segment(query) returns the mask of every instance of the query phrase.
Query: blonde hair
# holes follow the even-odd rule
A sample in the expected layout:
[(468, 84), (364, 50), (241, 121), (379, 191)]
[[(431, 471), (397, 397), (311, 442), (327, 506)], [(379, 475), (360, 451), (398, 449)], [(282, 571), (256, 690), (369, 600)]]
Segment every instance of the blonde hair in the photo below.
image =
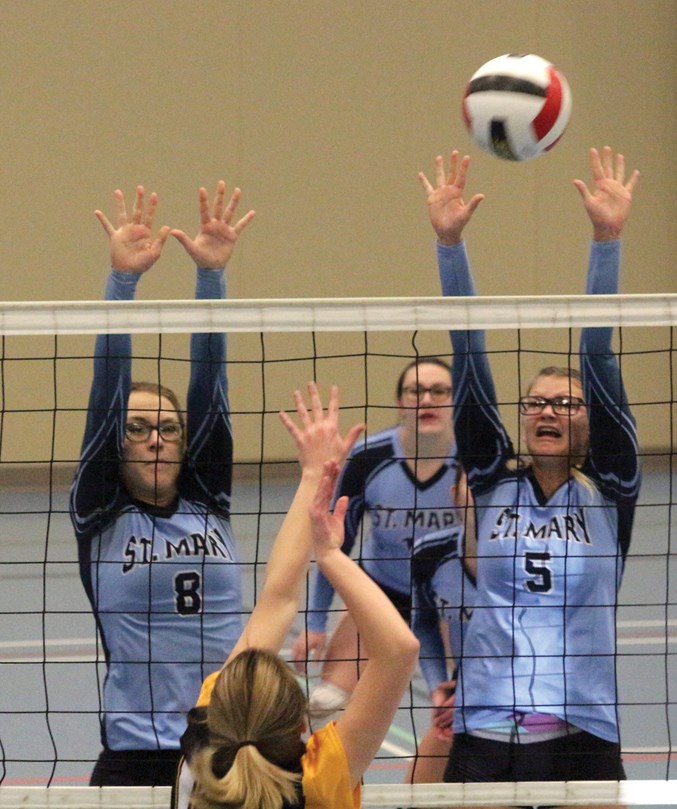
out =
[(197, 809), (215, 809), (222, 807), (245, 809), (281, 809), (285, 805), (293, 805), (298, 801), (302, 771), (300, 762), (305, 746), (300, 737), (306, 717), (307, 701), (291, 670), (276, 655), (264, 650), (250, 648), (237, 656), (225, 667), (217, 679), (207, 712), (208, 744), (191, 756), (190, 765), (196, 783), (190, 804)]
[(532, 377), (527, 386), (527, 393), (529, 393), (538, 378), (551, 376), (567, 378), (571, 381), (576, 381), (582, 388), (582, 377), (580, 371), (576, 368), (565, 366), (547, 366), (542, 368)]

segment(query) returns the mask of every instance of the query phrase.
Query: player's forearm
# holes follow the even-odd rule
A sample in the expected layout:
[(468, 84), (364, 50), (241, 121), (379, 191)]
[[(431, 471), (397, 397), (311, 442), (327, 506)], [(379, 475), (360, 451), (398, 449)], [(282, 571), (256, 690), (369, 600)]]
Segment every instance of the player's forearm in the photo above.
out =
[(289, 598), (298, 599), (307, 572), (311, 554), (312, 538), (309, 511), (320, 477), (319, 471), (304, 470), (297, 492), (279, 530), (267, 563), (267, 570), (262, 597), (275, 598), (286, 602)]

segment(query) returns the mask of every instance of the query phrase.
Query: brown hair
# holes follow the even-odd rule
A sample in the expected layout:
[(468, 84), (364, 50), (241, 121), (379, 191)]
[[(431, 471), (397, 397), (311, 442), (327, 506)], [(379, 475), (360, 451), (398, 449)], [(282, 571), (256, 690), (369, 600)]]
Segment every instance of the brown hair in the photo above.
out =
[(207, 712), (209, 744), (197, 751), (189, 763), (196, 781), (190, 803), (197, 809), (214, 809), (225, 806), (241, 809), (281, 809), (283, 805), (296, 803), (301, 777), (301, 757), (305, 749), (301, 736), (307, 711), (306, 698), (289, 667), (269, 651), (249, 648), (235, 657), (222, 671), (216, 681)]
[(177, 395), (172, 389), (158, 383), (142, 381), (133, 381), (130, 386), (130, 394), (134, 392), (144, 392), (153, 393), (170, 401), (177, 413), (178, 419), (185, 432), (185, 419), (181, 404)]
[(416, 368), (421, 365), (429, 364), (437, 366), (442, 368), (448, 372), (450, 376), (452, 372), (451, 365), (444, 360), (436, 356), (422, 356), (413, 360), (406, 365), (399, 376), (396, 387), (396, 398), (401, 399), (403, 391), (404, 380), (407, 373), (411, 368)]

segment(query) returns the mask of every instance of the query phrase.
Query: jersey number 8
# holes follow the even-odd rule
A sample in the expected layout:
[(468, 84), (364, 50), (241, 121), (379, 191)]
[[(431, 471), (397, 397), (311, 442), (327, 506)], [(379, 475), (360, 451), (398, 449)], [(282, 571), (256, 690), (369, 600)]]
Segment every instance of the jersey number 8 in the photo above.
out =
[(175, 600), (177, 612), (181, 615), (194, 615), (201, 613), (202, 600), (199, 592), (201, 583), (201, 578), (198, 572), (194, 571), (186, 571), (176, 575), (174, 579)]

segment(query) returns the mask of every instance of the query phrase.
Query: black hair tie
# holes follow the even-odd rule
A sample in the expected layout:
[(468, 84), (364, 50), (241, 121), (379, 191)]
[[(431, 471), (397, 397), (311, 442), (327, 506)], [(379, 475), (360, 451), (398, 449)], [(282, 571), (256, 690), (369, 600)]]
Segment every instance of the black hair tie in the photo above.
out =
[(243, 747), (251, 745), (256, 746), (257, 742), (254, 740), (245, 740), (236, 744), (233, 749), (233, 754), (235, 754)]

